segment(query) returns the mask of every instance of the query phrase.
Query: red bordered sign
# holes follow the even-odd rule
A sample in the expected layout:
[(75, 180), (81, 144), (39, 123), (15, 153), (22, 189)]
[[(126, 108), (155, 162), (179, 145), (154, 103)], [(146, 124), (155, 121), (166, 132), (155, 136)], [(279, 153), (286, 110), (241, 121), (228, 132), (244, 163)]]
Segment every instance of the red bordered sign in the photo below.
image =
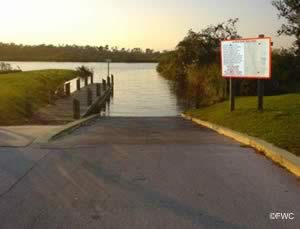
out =
[(246, 78), (267, 79), (271, 79), (271, 63), (272, 59), (271, 56), (272, 50), (271, 39), (269, 36), (264, 38), (249, 38), (237, 39), (221, 41), (221, 56), (222, 72), (222, 76), (226, 78)]

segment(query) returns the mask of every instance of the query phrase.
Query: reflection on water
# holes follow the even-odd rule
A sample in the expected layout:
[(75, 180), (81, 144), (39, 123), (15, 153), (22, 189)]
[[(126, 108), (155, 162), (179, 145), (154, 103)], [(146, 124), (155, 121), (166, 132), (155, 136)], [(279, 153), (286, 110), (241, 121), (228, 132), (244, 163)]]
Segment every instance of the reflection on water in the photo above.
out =
[[(180, 114), (182, 110), (178, 104), (176, 97), (171, 91), (167, 81), (158, 75), (156, 71), (156, 64), (135, 64), (113, 63), (111, 66), (111, 72), (115, 77), (114, 95), (110, 102), (106, 108), (106, 114), (112, 116), (176, 116)], [(31, 70), (50, 69), (75, 69), (82, 64), (93, 68), (95, 73), (94, 82), (100, 82), (107, 77), (107, 67), (106, 63), (68, 63), (46, 62), (9, 62), (14, 66), (12, 67), (20, 66), (23, 71)]]

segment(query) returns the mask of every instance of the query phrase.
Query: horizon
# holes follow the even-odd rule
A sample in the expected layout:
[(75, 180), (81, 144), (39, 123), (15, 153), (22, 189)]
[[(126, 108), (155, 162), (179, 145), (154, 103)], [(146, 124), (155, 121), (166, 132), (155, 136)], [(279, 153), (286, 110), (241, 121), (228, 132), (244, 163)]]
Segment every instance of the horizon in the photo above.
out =
[(261, 34), (271, 37), (274, 43), (274, 48), (291, 48), (294, 39), (286, 36), (277, 37), (277, 31), (285, 20), (278, 20), (277, 11), (271, 4), (271, 0), (256, 0), (252, 1), (242, 0), (237, 4), (235, 0), (230, 0), (221, 3), (216, 0), (204, 0), (200, 1), (192, 0), (186, 0), (185, 2), (168, 0), (162, 3), (157, 0), (149, 1), (125, 0), (121, 3), (115, 0), (109, 2), (93, 0), (66, 0), (62, 3), (58, 0), (46, 0), (42, 1), (34, 0), (23, 1), (19, 0), (12, 0), (1, 4), (5, 10), (0, 17), (5, 22), (0, 32), (1, 42), (28, 45), (51, 45), (106, 46), (132, 49), (137, 47), (144, 50), (148, 48), (158, 51), (173, 50), (176, 46), (186, 35), (190, 29), (197, 32), (211, 25), (217, 24), (232, 18), (240, 18), (237, 27), (239, 34), (243, 37), (256, 37)]

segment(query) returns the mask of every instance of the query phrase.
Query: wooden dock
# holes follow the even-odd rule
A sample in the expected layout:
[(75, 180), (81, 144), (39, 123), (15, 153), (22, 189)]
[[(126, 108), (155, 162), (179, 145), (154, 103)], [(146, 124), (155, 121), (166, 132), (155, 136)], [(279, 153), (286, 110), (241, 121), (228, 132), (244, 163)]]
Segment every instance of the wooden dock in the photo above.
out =
[(70, 94), (58, 99), (52, 104), (50, 104), (45, 107), (41, 108), (33, 114), (33, 118), (32, 119), (34, 124), (51, 125), (65, 124), (76, 120), (77, 119), (83, 118), (101, 111), (101, 109), (106, 105), (107, 99), (108, 101), (113, 93), (113, 79), (108, 78), (106, 82), (104, 79), (102, 84), (93, 83), (82, 88), (72, 93), (66, 92), (69, 90), (65, 88), (65, 93)]

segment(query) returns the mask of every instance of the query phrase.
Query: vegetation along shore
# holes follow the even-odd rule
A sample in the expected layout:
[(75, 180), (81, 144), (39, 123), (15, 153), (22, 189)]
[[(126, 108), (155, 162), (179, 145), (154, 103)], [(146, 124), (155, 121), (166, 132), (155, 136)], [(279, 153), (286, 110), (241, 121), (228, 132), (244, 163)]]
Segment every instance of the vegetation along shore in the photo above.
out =
[(277, 146), (285, 149), (299, 156), (300, 156), (300, 143), (299, 139), (300, 127), (300, 94), (289, 94), (277, 96), (267, 96), (265, 99), (265, 109), (263, 113), (256, 111), (257, 101), (257, 97), (240, 97), (236, 99), (237, 107), (236, 111), (232, 113), (228, 110), (229, 105), (228, 101), (220, 103), (200, 109), (193, 109), (186, 112), (188, 114), (194, 117), (200, 118), (202, 120), (217, 124), (265, 140)]
[(54, 96), (56, 91), (64, 82), (72, 79), (77, 76), (77, 72), (72, 70), (42, 70), (38, 71), (16, 72), (0, 74), (0, 125), (23, 125), (30, 122), (31, 114), (40, 107), (49, 104), (49, 96)]
[(223, 40), (241, 38), (237, 30), (238, 19), (231, 19), (225, 22), (209, 26), (199, 32), (190, 30), (187, 35), (177, 46), (175, 50), (163, 54), (157, 67), (157, 70), (162, 76), (170, 81), (174, 91), (187, 108), (187, 113), (198, 118), (231, 128), (244, 133), (264, 139), (278, 146), (286, 149), (297, 155), (300, 155), (299, 135), (300, 131), (300, 40), (300, 28), (299, 21), (294, 15), (298, 13), (299, 6), (293, 2), (285, 1), (284, 2), (275, 0), (272, 3), (278, 11), (278, 15), (285, 18), (288, 21), (279, 30), (277, 34), (291, 36), (295, 38), (294, 47), (287, 49), (275, 49), (272, 53), (272, 79), (264, 81), (265, 107), (265, 112), (260, 112), (256, 111), (257, 103), (257, 99), (253, 96), (257, 95), (257, 80), (253, 79), (239, 79), (235, 80), (235, 95), (240, 96), (237, 100), (237, 110), (234, 112), (229, 112), (229, 103), (224, 101), (228, 100), (229, 88), (229, 81), (223, 78), (221, 74), (220, 43)]
[(161, 52), (150, 49), (149, 48), (144, 50), (140, 48), (126, 49), (127, 48), (109, 47), (108, 45), (102, 46), (93, 46), (63, 45), (59, 46), (40, 44), (42, 45), (26, 45), (10, 43), (0, 43), (0, 61), (45, 61), (68, 62), (104, 62), (108, 59), (110, 59), (114, 62), (135, 63), (148, 63), (157, 62), (161, 56)]

